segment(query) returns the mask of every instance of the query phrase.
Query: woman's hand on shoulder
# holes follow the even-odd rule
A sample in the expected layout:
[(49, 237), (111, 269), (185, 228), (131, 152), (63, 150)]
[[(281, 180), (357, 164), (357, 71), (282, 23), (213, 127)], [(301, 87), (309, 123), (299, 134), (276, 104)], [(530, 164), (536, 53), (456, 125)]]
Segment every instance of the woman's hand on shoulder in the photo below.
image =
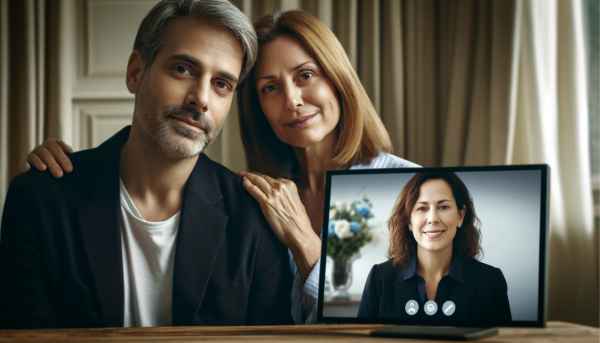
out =
[(292, 181), (283, 179), (274, 179), (266, 175), (254, 172), (240, 172), (237, 174), (243, 177), (243, 186), (258, 202), (263, 213), (273, 231), (282, 243), (290, 248), (303, 281), (305, 280), (320, 256), (320, 239), (313, 230), (310, 219), (307, 214), (306, 210), (300, 199), (296, 185)]
[(291, 180), (279, 179), (276, 180), (266, 175), (254, 172), (240, 172), (237, 174), (243, 177), (243, 184), (245, 188), (258, 202), (264, 215), (277, 237), (285, 244), (289, 247), (294, 244), (294, 239), (309, 233), (314, 234), (309, 218), (298, 194), (296, 185)]
[(64, 142), (51, 138), (49, 138), (32, 150), (27, 156), (26, 162), (23, 162), (21, 166), (21, 171), (24, 172), (28, 170), (32, 166), (41, 171), (48, 169), (54, 177), (59, 178), (63, 176), (63, 172), (71, 172), (73, 168), (72, 164), (67, 155), (73, 152), (72, 148)]

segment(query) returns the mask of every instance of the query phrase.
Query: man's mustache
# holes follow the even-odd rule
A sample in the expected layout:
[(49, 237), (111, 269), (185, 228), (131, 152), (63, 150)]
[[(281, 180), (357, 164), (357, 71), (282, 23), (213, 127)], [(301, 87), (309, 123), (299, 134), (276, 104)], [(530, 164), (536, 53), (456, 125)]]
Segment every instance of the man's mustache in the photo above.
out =
[(206, 112), (198, 111), (192, 108), (188, 107), (179, 107), (170, 106), (165, 109), (165, 114), (168, 116), (174, 116), (187, 117), (193, 120), (202, 124), (206, 133), (212, 132), (214, 126), (212, 122), (206, 117)]

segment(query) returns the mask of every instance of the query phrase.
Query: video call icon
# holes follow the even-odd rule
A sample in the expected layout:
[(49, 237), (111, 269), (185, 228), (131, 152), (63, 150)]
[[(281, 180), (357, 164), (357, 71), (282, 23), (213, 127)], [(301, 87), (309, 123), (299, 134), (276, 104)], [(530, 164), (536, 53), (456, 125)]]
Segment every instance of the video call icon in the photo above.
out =
[(426, 314), (430, 316), (435, 314), (437, 312), (438, 308), (437, 304), (433, 301), (429, 300), (431, 301), (426, 302), (424, 306), (424, 310)]
[(410, 300), (406, 303), (405, 307), (405, 311), (406, 311), (408, 315), (414, 315), (418, 312), (419, 308), (418, 302), (414, 300)]
[(447, 316), (448, 316), (452, 315), (455, 311), (456, 307), (454, 303), (451, 301), (447, 301), (443, 304), (442, 309), (443, 313)]

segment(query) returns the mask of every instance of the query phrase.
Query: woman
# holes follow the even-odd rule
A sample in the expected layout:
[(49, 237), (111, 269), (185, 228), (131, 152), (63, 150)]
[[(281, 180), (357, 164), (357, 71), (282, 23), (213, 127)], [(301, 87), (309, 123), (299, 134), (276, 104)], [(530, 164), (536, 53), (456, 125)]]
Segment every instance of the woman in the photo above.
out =
[(395, 205), (388, 223), (390, 234), (390, 244), (387, 262), (373, 266), (367, 279), (357, 317), (378, 318), (422, 318), (483, 321), (498, 325), (512, 321), (506, 282), (501, 270), (475, 260), (482, 255), (480, 223), (476, 215), (471, 195), (462, 181), (453, 173), (418, 173), (404, 186)]
[[(339, 42), (327, 26), (310, 14), (300, 11), (280, 11), (272, 15), (263, 16), (254, 26), (259, 40), (259, 53), (257, 63), (238, 91), (238, 104), (241, 133), (250, 172), (239, 172), (244, 179), (243, 185), (258, 202), (266, 218), (277, 237), (288, 246), (292, 259), (291, 268), (295, 275), (292, 311), (296, 323), (316, 323), (318, 279), (321, 244), (320, 239), (323, 217), (326, 170), (340, 169), (418, 167), (417, 165), (389, 154), (392, 149), (389, 137)], [(48, 139), (43, 146), (38, 146), (28, 157), (28, 162), (41, 170), (45, 169), (44, 161), (56, 176), (61, 176), (56, 159), (66, 172), (72, 168), (64, 152), (71, 150), (63, 143)]]

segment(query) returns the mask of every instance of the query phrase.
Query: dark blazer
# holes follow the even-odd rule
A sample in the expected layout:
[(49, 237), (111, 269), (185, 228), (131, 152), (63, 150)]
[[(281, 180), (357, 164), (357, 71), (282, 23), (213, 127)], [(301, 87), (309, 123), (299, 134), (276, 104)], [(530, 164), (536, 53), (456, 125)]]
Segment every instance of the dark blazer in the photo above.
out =
[[(128, 126), (98, 147), (69, 155), (75, 169), (58, 180), (48, 172), (31, 170), (14, 178), (9, 187), (2, 219), (0, 242), (0, 328), (43, 328), (122, 327), (124, 319), (124, 289), (121, 244), (121, 226), (119, 168), (120, 150), (130, 135)], [(201, 154), (185, 186), (175, 251), (172, 303), (172, 322), (174, 326), (209, 325), (245, 325), (292, 324), (290, 293), (292, 282), (287, 248), (273, 234), (254, 199), (243, 188), (241, 180), (237, 175)]]
[[(464, 260), (456, 259), (461, 265), (458, 281), (446, 275), (440, 282), (445, 282), (447, 286), (447, 292), (440, 292), (439, 285), (435, 300), (438, 306), (437, 312), (432, 316), (424, 315), (423, 304), (419, 301), (418, 284), (418, 275), (405, 279), (405, 272), (411, 265), (394, 270), (391, 260), (372, 267), (365, 286), (358, 312), (358, 317), (377, 318), (426, 319), (480, 321), (496, 325), (500, 325), (511, 321), (511, 315), (507, 292), (507, 283), (500, 269), (493, 267), (470, 258)], [(406, 313), (405, 306), (409, 300), (415, 300), (420, 303), (417, 315), (411, 316)], [(442, 313), (442, 304), (449, 300), (456, 304), (455, 313), (448, 317)]]

